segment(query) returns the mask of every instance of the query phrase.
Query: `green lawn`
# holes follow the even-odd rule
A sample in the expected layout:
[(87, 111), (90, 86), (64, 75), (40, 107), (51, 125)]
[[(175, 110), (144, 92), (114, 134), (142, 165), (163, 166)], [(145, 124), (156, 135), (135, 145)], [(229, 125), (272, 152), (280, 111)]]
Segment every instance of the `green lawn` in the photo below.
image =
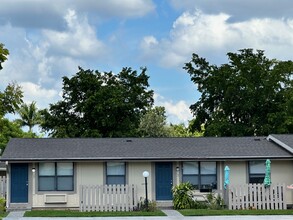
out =
[(163, 212), (159, 210), (152, 212), (135, 211), (131, 212), (84, 212), (65, 210), (34, 210), (30, 211), (26, 211), (24, 215), (26, 217), (108, 217), (113, 216), (111, 217), (120, 216), (166, 216)]
[(185, 209), (183, 210), (179, 210), (180, 213), (185, 216), (207, 216), (226, 215), (293, 215), (293, 209), (287, 210), (219, 210), (199, 209)]

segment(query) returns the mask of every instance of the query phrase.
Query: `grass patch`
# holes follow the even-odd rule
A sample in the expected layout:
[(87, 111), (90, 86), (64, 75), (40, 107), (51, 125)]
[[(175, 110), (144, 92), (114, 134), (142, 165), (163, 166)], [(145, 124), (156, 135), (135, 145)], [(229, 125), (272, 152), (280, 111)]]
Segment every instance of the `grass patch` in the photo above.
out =
[(227, 215), (293, 215), (293, 210), (248, 210), (219, 210), (199, 209), (182, 209), (184, 210), (179, 210), (180, 213), (185, 216), (208, 216)]
[(33, 210), (31, 211), (26, 211), (24, 215), (24, 217), (106, 217), (135, 216), (165, 216), (165, 215), (162, 211), (158, 210), (153, 212), (140, 211), (124, 212), (83, 212), (68, 210)]

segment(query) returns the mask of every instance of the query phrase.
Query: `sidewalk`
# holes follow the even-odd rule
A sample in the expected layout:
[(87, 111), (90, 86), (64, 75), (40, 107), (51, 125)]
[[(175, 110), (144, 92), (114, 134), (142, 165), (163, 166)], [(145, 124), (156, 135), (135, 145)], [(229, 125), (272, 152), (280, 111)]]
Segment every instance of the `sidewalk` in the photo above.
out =
[[(162, 216), (146, 217), (133, 216), (131, 217), (54, 217), (53, 219), (68, 220), (78, 220), (76, 219), (83, 220), (182, 220), (180, 219), (189, 220), (242, 220), (277, 220), (275, 219), (282, 220), (291, 220), (293, 219), (293, 215), (274, 215), (268, 216), (270, 215), (263, 216), (265, 215), (259, 216), (203, 216), (189, 217), (185, 217), (175, 210), (161, 210), (168, 216), (160, 217)], [(16, 219), (23, 220), (52, 220), (52, 218), (53, 217), (23, 217), (24, 211), (20, 211), (16, 212), (10, 212), (9, 215), (3, 220), (18, 220)]]

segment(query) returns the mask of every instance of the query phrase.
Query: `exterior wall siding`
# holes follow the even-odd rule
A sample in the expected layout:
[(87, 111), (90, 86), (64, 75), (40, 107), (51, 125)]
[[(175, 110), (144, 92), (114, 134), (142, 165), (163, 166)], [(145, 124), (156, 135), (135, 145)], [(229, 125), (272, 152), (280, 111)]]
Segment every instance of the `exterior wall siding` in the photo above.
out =
[(151, 162), (131, 162), (129, 163), (128, 164), (128, 179), (127, 183), (129, 184), (133, 184), (137, 185), (137, 195), (138, 201), (143, 200), (145, 197), (145, 180), (143, 176), (143, 171), (148, 171), (150, 175), (147, 179), (148, 183), (147, 188), (148, 186), (148, 199), (150, 200), (154, 200), (152, 193), (154, 191), (152, 182), (154, 181), (154, 173), (152, 173), (151, 164)]
[[(224, 163), (223, 169), (226, 167), (224, 166), (229, 166), (230, 170), (230, 185), (235, 185), (244, 184), (248, 183), (248, 175), (247, 162), (245, 161), (232, 161), (230, 162), (228, 161)], [(224, 175), (224, 171), (222, 169), (222, 175)], [(223, 186), (223, 182), (219, 184), (222, 184)], [(224, 181), (224, 176), (223, 179)]]
[[(29, 175), (31, 188), (30, 193), (33, 194), (29, 196), (33, 208), (51, 208), (55, 207), (62, 208), (79, 208), (79, 185), (105, 185), (105, 169), (104, 167), (105, 163), (101, 162), (77, 162), (75, 165), (75, 187), (73, 192), (39, 192), (37, 183), (38, 175), (37, 171)], [(135, 184), (137, 187), (137, 196), (138, 200), (143, 200), (145, 197), (145, 191), (144, 178), (142, 175), (143, 171), (147, 171), (151, 174), (148, 178), (148, 198), (151, 200), (155, 200), (155, 188), (154, 184), (155, 180), (154, 166), (154, 162), (128, 162), (126, 167), (126, 184)], [(230, 169), (230, 185), (239, 185), (248, 183), (248, 172), (247, 161), (227, 161), (223, 162), (218, 162), (218, 189), (221, 190), (223, 186), (224, 174), (223, 168), (227, 165)], [(284, 161), (272, 160), (271, 167), (271, 177), (273, 183), (285, 183), (285, 185), (289, 185), (293, 183), (293, 161)], [(46, 203), (46, 194), (66, 195), (67, 203)], [(181, 163), (175, 162), (173, 164), (173, 178), (174, 184), (178, 184), (178, 181), (182, 182), (182, 174)], [(293, 190), (286, 189), (287, 204), (293, 204)], [(29, 167), (36, 167), (38, 166), (32, 165)]]
[[(293, 184), (293, 161), (276, 161), (272, 160), (271, 163), (271, 179), (272, 183), (285, 183), (285, 186)], [(293, 204), (293, 191), (292, 189), (288, 189), (286, 188), (285, 190), (287, 202), (287, 204)]]
[[(35, 187), (32, 197), (32, 207), (37, 208), (53, 207), (64, 208), (77, 208), (79, 205), (79, 197), (80, 185), (103, 185), (106, 183), (104, 174), (105, 170), (103, 162), (80, 162), (75, 164), (75, 190), (72, 192), (55, 192), (57, 191), (49, 192), (39, 192), (37, 189), (37, 172), (36, 170), (35, 177), (31, 179), (33, 180)], [(148, 196), (150, 200), (153, 200), (152, 195), (152, 181), (151, 162), (131, 162), (127, 164), (126, 183), (131, 184), (137, 185), (137, 199), (145, 198), (145, 191), (144, 178), (142, 175), (143, 171), (147, 170), (150, 174), (148, 178)], [(66, 195), (67, 203), (53, 203), (47, 204), (45, 200), (46, 200), (46, 196), (51, 194), (58, 195)]]

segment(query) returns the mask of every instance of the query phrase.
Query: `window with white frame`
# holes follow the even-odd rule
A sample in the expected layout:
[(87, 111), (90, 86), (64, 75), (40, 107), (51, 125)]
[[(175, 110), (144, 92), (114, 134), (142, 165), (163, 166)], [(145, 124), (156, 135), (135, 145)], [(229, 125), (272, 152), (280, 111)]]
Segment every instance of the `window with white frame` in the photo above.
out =
[(249, 183), (263, 183), (265, 176), (265, 161), (249, 161)]
[(39, 191), (73, 191), (74, 187), (74, 167), (72, 162), (47, 162), (45, 163), (39, 163), (38, 182), (38, 187)]
[(193, 188), (203, 190), (216, 189), (217, 187), (217, 171), (216, 162), (202, 162), (191, 161), (187, 162), (183, 162), (183, 173), (182, 178), (183, 182), (189, 182), (195, 187)]
[(125, 185), (126, 183), (126, 179), (125, 170), (126, 170), (124, 162), (107, 162), (106, 165), (106, 184), (109, 185)]

